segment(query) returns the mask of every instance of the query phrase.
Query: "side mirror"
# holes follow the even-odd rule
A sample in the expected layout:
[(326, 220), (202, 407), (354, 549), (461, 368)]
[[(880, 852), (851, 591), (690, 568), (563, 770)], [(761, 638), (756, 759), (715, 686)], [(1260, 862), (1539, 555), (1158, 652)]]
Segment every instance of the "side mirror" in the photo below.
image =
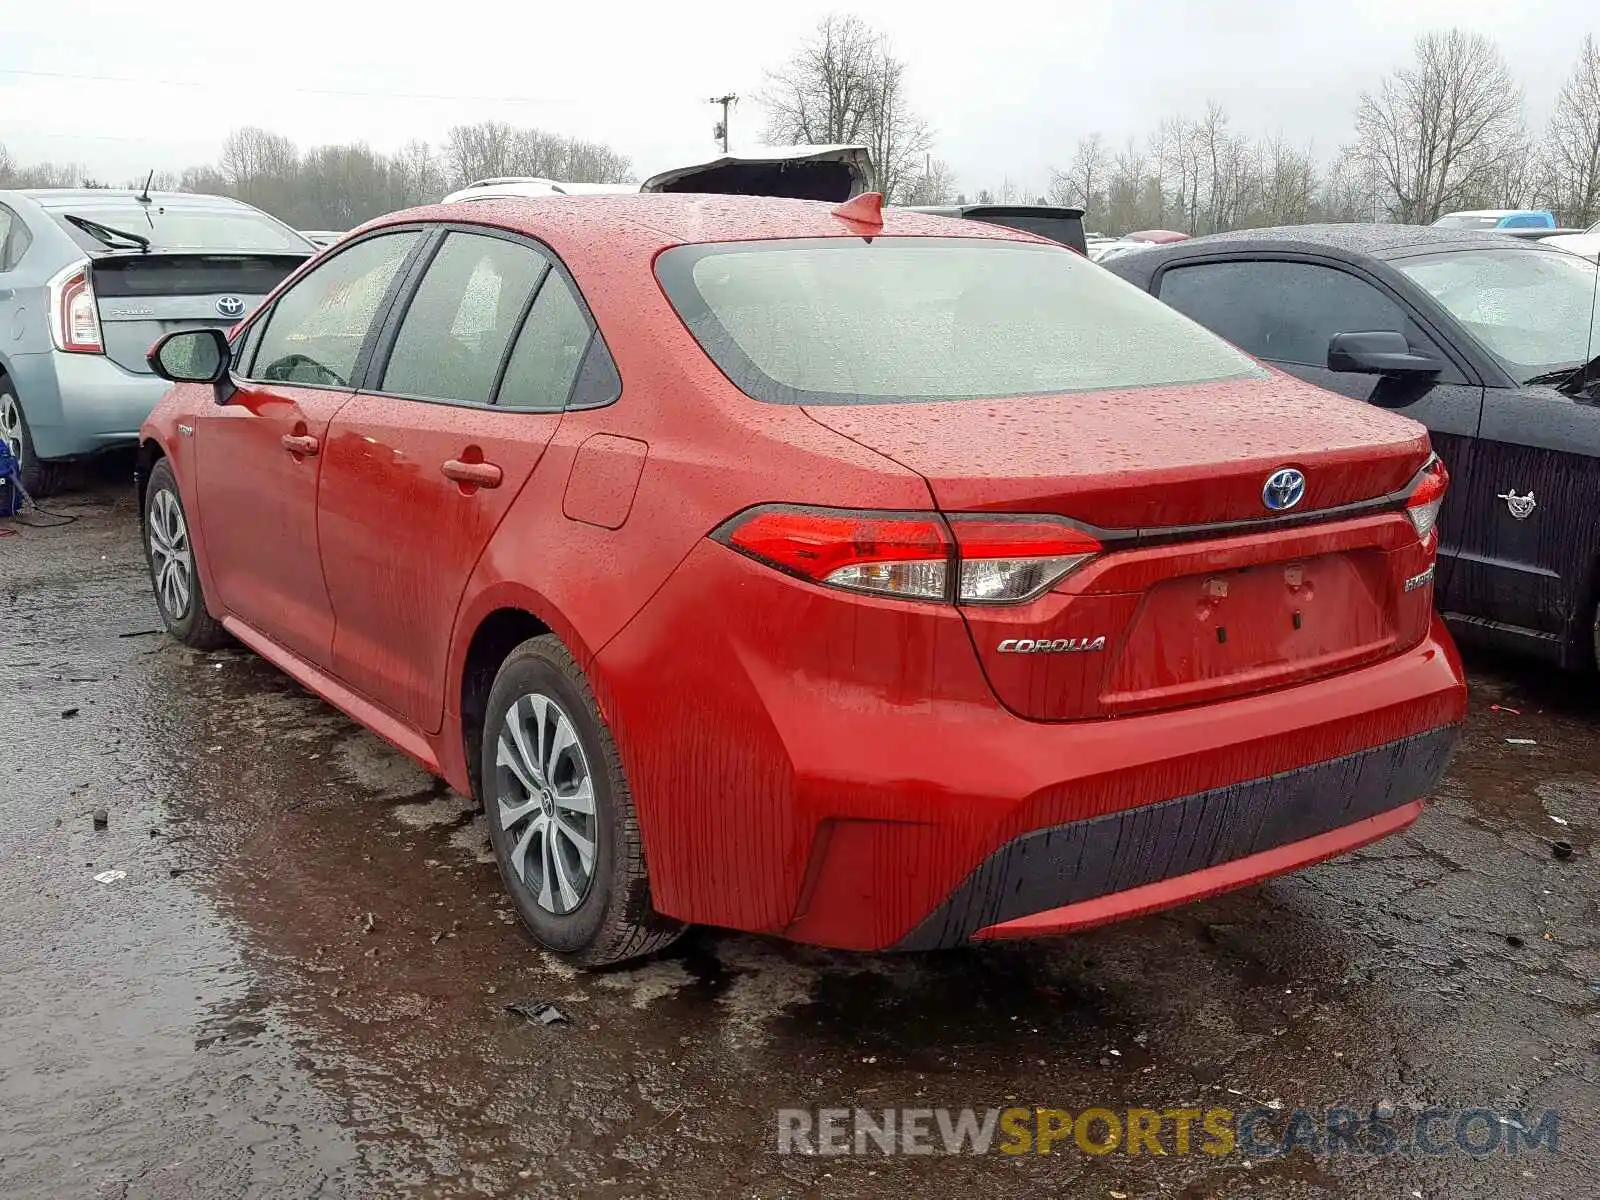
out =
[(1338, 333), (1330, 339), (1327, 360), (1328, 369), (1337, 372), (1390, 376), (1427, 375), (1439, 373), (1445, 365), (1433, 356), (1412, 352), (1403, 334), (1391, 331)]
[(231, 352), (222, 330), (211, 328), (177, 331), (166, 335), (156, 342), (146, 357), (151, 370), (159, 377), (175, 383), (218, 383), (227, 377)]

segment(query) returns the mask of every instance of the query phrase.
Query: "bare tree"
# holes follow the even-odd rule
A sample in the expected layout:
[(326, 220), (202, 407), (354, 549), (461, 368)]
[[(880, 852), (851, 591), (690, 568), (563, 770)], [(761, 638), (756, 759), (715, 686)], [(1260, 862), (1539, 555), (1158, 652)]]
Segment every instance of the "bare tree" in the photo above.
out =
[(576, 182), (605, 183), (624, 183), (633, 181), (634, 177), (630, 159), (604, 144), (576, 139), (563, 138), (564, 148), (564, 173), (559, 177)]
[(1273, 226), (1305, 223), (1310, 217), (1319, 183), (1316, 163), (1309, 149), (1302, 150), (1290, 145), (1280, 132), (1261, 145), (1258, 167), (1259, 191), (1257, 212), (1259, 224)]
[(887, 195), (899, 195), (915, 176), (932, 141), (928, 127), (909, 105), (903, 61), (894, 56), (886, 37), (855, 16), (828, 15), (782, 68), (767, 72), (761, 99), (769, 116), (764, 138), (772, 144), (865, 144), (870, 151), (877, 176), (874, 185)]
[(1577, 63), (1560, 90), (1544, 142), (1541, 158), (1547, 198), (1569, 224), (1586, 225), (1600, 218), (1600, 47), (1591, 33), (1585, 37)]
[(1048, 196), (1052, 204), (1081, 207), (1087, 214), (1101, 215), (1105, 207), (1105, 186), (1110, 167), (1110, 154), (1099, 132), (1092, 132), (1079, 140), (1071, 163), (1066, 171), (1053, 171)]
[(1398, 221), (1427, 224), (1464, 199), (1520, 135), (1522, 94), (1494, 43), (1483, 35), (1454, 29), (1420, 36), (1414, 46), (1415, 62), (1384, 79), (1375, 93), (1363, 93), (1355, 117), (1357, 145), (1382, 182), (1389, 214)]
[(1111, 158), (1107, 177), (1105, 223), (1108, 228), (1121, 232), (1151, 227), (1158, 218), (1160, 205), (1159, 196), (1152, 205), (1150, 159), (1146, 147), (1131, 139)]
[(180, 173), (176, 190), (190, 193), (203, 194), (228, 194), (229, 183), (219, 170), (211, 166), (188, 167)]
[(83, 186), (88, 179), (83, 165), (73, 163), (57, 163), (46, 161), (38, 163), (14, 167), (8, 185), (17, 188), (71, 188)]
[(15, 163), (10, 153), (3, 143), (0, 143), (0, 186), (9, 186), (15, 170)]
[(1341, 149), (1326, 171), (1318, 191), (1313, 217), (1317, 220), (1329, 222), (1364, 222), (1376, 219), (1384, 204), (1382, 185), (1370, 162), (1356, 146), (1346, 146)]
[(925, 162), (923, 169), (916, 177), (907, 181), (899, 202), (912, 205), (947, 205), (957, 201), (956, 175), (950, 165), (945, 161), (929, 157)]
[(409, 207), (437, 201), (445, 191), (444, 174), (438, 159), (427, 142), (413, 139), (391, 159), (391, 186), (399, 207)]
[(621, 183), (631, 178), (631, 160), (602, 144), (579, 140), (532, 127), (516, 127), (500, 121), (488, 121), (453, 127), (448, 133), (444, 150), (446, 182), (458, 187), (479, 179), (507, 176), (529, 176), (581, 182)]

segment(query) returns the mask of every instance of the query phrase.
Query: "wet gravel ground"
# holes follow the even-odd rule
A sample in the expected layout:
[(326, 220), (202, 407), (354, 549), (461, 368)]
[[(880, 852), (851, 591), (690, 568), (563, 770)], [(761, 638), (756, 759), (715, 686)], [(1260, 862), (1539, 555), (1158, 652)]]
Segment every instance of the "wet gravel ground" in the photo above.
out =
[[(835, 954), (719, 931), (698, 931), (659, 962), (583, 977), (533, 950), (504, 903), (482, 823), (467, 803), (249, 653), (193, 654), (158, 634), (129, 496), (108, 486), (58, 503), (77, 523), (0, 538), (0, 1197), (732, 1196), (1405, 1197), (1594, 1197), (1600, 1190), (1600, 948), (1594, 844), (1600, 806), (1600, 683), (1508, 661), (1475, 661), (1471, 727), (1439, 797), (1411, 833), (1284, 880), (1072, 939), (912, 956)], [(1050, 1154), (825, 1157), (775, 1154), (779, 1107), (1006, 1107), (1392, 1108), (1402, 1132), (1429, 1106), (1560, 1112), (1558, 1151), (1441, 1156), (1084, 1154), (1067, 1141)], [(558, 1005), (571, 1021), (545, 1026), (504, 1009), (524, 999)]]

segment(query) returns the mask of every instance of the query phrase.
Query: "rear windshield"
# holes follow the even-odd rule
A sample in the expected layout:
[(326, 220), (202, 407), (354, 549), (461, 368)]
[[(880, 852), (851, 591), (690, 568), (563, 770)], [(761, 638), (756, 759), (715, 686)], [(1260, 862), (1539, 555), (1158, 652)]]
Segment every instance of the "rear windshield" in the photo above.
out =
[(65, 219), (70, 213), (109, 229), (147, 239), (155, 250), (176, 249), (226, 251), (307, 251), (314, 248), (296, 232), (260, 212), (246, 207), (222, 207), (168, 206), (157, 200), (146, 205), (130, 197), (89, 200), (49, 209), (51, 217), (85, 249), (124, 248), (130, 244), (111, 235), (94, 234)]
[(1502, 218), (1498, 215), (1451, 214), (1440, 218), (1433, 223), (1433, 227), (1440, 228), (1479, 230), (1492, 230), (1498, 227)]
[(1080, 218), (1075, 217), (1031, 214), (973, 212), (968, 214), (972, 219), (1033, 234), (1082, 251), (1086, 250), (1086, 240)]
[(1035, 244), (960, 238), (827, 239), (682, 246), (661, 254), (656, 270), (665, 292), (706, 352), (737, 386), (756, 399), (777, 403), (836, 404), (969, 399), (1171, 385), (1266, 377), (1253, 361), (1181, 314), (1069, 250)]

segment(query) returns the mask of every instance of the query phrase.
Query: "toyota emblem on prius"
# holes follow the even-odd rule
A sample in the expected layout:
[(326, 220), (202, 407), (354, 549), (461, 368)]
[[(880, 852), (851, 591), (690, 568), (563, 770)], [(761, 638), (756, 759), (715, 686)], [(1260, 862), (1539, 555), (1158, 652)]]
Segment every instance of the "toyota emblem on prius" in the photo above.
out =
[(218, 299), (216, 303), (216, 310), (223, 318), (236, 319), (243, 315), (245, 308), (244, 302), (239, 296), (228, 295)]
[(1305, 493), (1306, 481), (1304, 474), (1299, 469), (1285, 467), (1273, 472), (1266, 481), (1262, 495), (1264, 505), (1268, 510), (1276, 512), (1291, 509), (1300, 502)]

